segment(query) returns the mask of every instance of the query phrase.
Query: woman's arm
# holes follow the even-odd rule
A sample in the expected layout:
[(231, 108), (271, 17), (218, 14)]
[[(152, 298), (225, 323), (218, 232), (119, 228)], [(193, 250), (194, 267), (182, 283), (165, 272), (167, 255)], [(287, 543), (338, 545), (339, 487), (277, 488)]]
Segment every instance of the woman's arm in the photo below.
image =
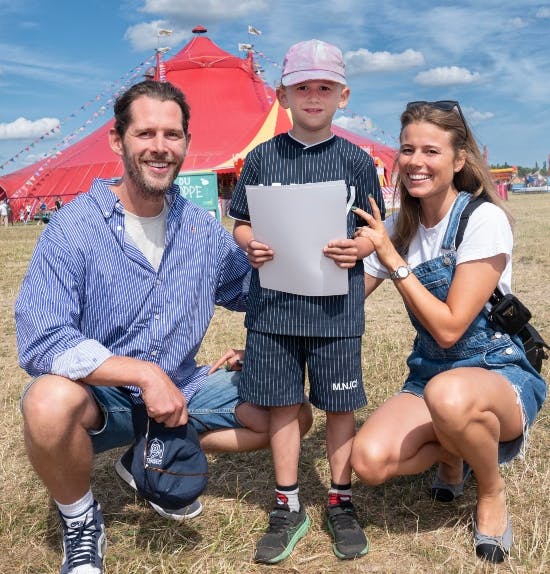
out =
[[(413, 274), (403, 279), (396, 279), (394, 282), (405, 304), (442, 348), (449, 348), (457, 342), (486, 303), (497, 284), (506, 264), (506, 255), (502, 253), (489, 258), (476, 260), (457, 265), (456, 271), (446, 301), (441, 301), (431, 294)], [(387, 233), (374, 203), (373, 208), (374, 217), (359, 209), (355, 212), (368, 223), (368, 227), (364, 227), (358, 232), (372, 240), (380, 262), (391, 272), (407, 263), (396, 250)]]

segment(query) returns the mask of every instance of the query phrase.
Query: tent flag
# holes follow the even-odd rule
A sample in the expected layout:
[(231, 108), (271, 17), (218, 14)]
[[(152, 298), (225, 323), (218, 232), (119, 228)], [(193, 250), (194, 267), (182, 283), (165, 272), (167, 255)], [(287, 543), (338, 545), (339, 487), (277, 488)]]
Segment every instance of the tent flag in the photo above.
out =
[(257, 35), (261, 35), (262, 33), (261, 31), (254, 27), (249, 25), (248, 28), (248, 33), (250, 34)]

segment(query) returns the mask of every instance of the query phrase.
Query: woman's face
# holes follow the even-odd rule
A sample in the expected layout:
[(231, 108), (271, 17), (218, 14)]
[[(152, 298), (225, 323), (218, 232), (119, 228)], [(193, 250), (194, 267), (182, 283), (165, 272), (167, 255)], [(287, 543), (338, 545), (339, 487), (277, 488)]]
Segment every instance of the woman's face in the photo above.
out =
[(398, 158), (398, 164), (399, 174), (403, 183), (411, 196), (419, 198), (428, 198), (439, 194), (456, 193), (453, 181), (454, 174), (462, 169), (465, 159), (457, 156), (451, 144), (451, 133), (443, 130), (431, 123), (425, 122), (418, 122), (407, 125), (403, 130), (401, 136), (401, 143)]

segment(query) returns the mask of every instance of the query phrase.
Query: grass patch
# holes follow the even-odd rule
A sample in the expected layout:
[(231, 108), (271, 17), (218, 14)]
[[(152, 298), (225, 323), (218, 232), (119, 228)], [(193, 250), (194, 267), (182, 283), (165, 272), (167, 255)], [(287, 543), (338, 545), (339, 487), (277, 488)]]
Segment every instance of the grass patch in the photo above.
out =
[[(103, 507), (109, 544), (106, 560), (105, 574), (161, 574), (190, 572), (210, 574), (259, 573), (267, 572), (313, 574), (369, 572), (380, 573), (488, 573), (541, 574), (550, 571), (550, 472), (548, 462), (550, 410), (546, 403), (532, 429), (526, 459), (516, 461), (504, 469), (515, 538), (511, 559), (499, 567), (476, 560), (472, 540), (472, 515), (475, 505), (475, 480), (468, 483), (464, 496), (450, 506), (433, 502), (427, 497), (432, 473), (394, 479), (374, 489), (354, 481), (354, 495), (360, 518), (372, 545), (368, 556), (355, 562), (341, 562), (332, 554), (330, 537), (324, 525), (323, 508), (330, 477), (324, 450), (324, 420), (321, 412), (315, 412), (314, 426), (303, 442), (300, 470), (301, 493), (313, 520), (310, 532), (299, 542), (293, 555), (279, 566), (268, 567), (251, 563), (255, 542), (263, 530), (273, 501), (273, 477), (269, 452), (209, 456), (211, 478), (207, 492), (201, 499), (206, 509), (199, 518), (180, 525), (162, 520), (115, 476), (113, 465), (122, 450), (101, 454), (94, 463), (93, 490)], [(18, 408), (18, 396), (29, 377), (18, 367), (13, 312), (13, 306), (33, 249), (44, 226), (16, 226), (0, 230), (4, 269), (0, 277), (0, 429), (3, 438), (0, 445), (0, 572), (27, 574), (59, 573), (61, 554), (60, 526), (55, 508), (27, 460), (22, 440), (22, 423)], [(358, 426), (384, 400), (399, 389), (406, 374), (405, 362), (414, 336), (400, 298), (391, 283), (385, 282), (365, 304), (367, 326), (364, 338), (363, 370), (369, 405), (357, 413)], [(535, 326), (550, 340), (550, 310), (547, 302), (550, 271), (550, 193), (510, 197), (509, 205), (515, 218), (514, 290), (533, 313)], [(198, 358), (205, 363), (213, 361), (229, 347), (243, 347), (245, 338), (242, 315), (217, 309)], [(546, 361), (543, 373), (548, 380), (549, 365)]]

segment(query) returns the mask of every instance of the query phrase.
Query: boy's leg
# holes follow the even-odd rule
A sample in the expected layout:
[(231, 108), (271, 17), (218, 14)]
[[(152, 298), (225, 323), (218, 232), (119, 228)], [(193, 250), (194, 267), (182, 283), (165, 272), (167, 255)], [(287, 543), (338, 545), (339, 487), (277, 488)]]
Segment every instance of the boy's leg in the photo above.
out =
[(351, 452), (355, 432), (354, 411), (367, 403), (362, 383), (361, 354), (361, 337), (351, 337), (349, 338), (311, 338), (308, 343), (308, 364), (312, 403), (326, 412), (327, 419), (326, 444), (331, 473), (331, 485), (328, 495), (327, 514), (328, 526), (334, 540), (333, 548), (335, 555), (342, 559), (354, 559), (366, 554), (369, 548), (369, 543), (359, 523), (351, 498)]
[(309, 527), (310, 521), (298, 497), (298, 467), (300, 448), (300, 429), (298, 417), (302, 404), (270, 408), (270, 439), (276, 482), (276, 505), (270, 516), (268, 529), (256, 545), (255, 561), (270, 564), (280, 562), (290, 555), (296, 544), (305, 534)]
[(353, 412), (326, 412), (326, 443), (327, 455), (330, 467), (332, 481), (338, 484), (346, 484), (351, 482), (351, 476), (352, 470), (350, 461), (353, 441), (355, 433), (355, 420)]
[(265, 534), (257, 543), (255, 561), (265, 563), (277, 563), (288, 557), (299, 539), (305, 535), (309, 526), (309, 518), (298, 500), (298, 463), (300, 447), (300, 434), (311, 424), (309, 404), (304, 402), (305, 359), (302, 338), (249, 331), (247, 335), (246, 354), (240, 389), (243, 398), (251, 403), (269, 405), (269, 434), (276, 479), (276, 491), (277, 503), (269, 518), (269, 525)]
[(352, 502), (351, 477), (351, 453), (355, 430), (354, 412), (345, 412), (341, 413), (327, 412), (327, 426), (326, 435), (327, 454), (331, 471), (331, 485), (328, 496), (327, 515), (328, 528), (334, 538), (333, 551), (337, 557), (343, 559), (354, 559), (365, 555), (369, 549), (369, 542), (358, 520), (355, 508)]

